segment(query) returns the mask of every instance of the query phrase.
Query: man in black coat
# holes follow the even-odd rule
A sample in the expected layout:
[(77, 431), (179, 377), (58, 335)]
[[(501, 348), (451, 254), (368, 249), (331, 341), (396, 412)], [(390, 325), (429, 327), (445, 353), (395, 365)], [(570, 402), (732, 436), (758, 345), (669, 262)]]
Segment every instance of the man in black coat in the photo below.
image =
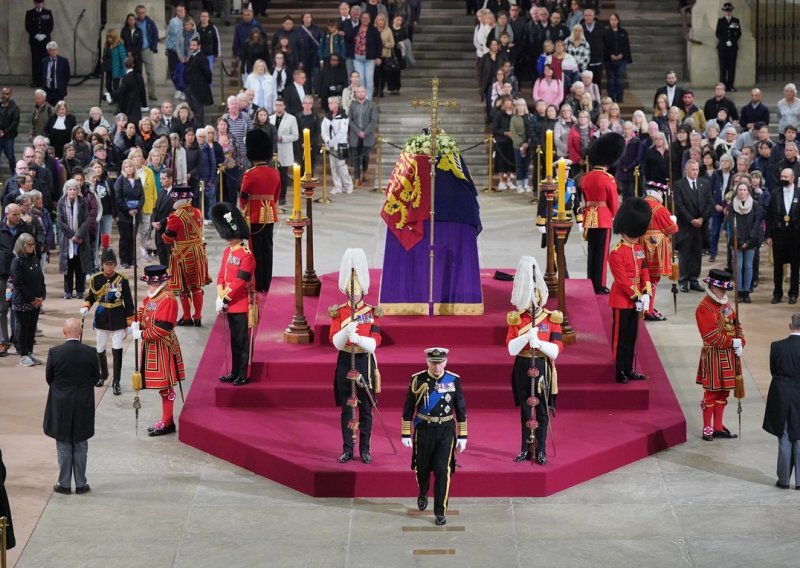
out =
[(173, 211), (173, 200), (171, 196), (174, 174), (171, 169), (166, 168), (160, 173), (161, 191), (157, 197), (151, 217), (151, 225), (156, 232), (154, 238), (159, 259), (159, 264), (165, 265), (169, 265), (169, 258), (171, 247), (163, 241), (162, 236), (166, 230), (167, 220), (169, 216)]
[(780, 171), (780, 186), (772, 190), (766, 213), (765, 235), (767, 244), (772, 247), (774, 272), (773, 276), (774, 282), (773, 294), (771, 304), (781, 303), (783, 296), (783, 268), (786, 263), (790, 263), (789, 304), (796, 304), (800, 285), (800, 259), (797, 251), (800, 246), (800, 190), (796, 186), (796, 177), (793, 170), (788, 167)]
[(2, 459), (2, 450), (0, 450), (0, 517), (7, 517), (8, 525), (6, 529), (6, 548), (10, 550), (16, 546), (10, 507), (7, 493), (5, 487), (6, 473), (6, 469)]
[(110, 104), (114, 99), (118, 105), (118, 112), (125, 114), (130, 122), (138, 123), (142, 117), (141, 108), (145, 106), (146, 97), (145, 94), (145, 84), (141, 73), (134, 70), (134, 58), (128, 57), (125, 61), (126, 74), (120, 81), (119, 87), (116, 91), (104, 93), (106, 99)]
[(186, 100), (194, 114), (198, 125), (205, 126), (204, 113), (204, 106), (213, 104), (213, 97), (211, 89), (212, 73), (207, 60), (200, 51), (199, 39), (191, 39), (190, 47), (191, 54), (185, 65), (186, 91), (185, 89)]
[(677, 76), (675, 72), (671, 70), (668, 70), (665, 76), (665, 84), (657, 89), (656, 89), (653, 101), (653, 108), (656, 108), (658, 97), (662, 94), (667, 95), (668, 108), (675, 106), (680, 106), (684, 91), (681, 87), (677, 85)]
[(732, 13), (734, 8), (730, 2), (725, 2), (722, 7), (724, 16), (718, 20), (715, 32), (716, 37), (718, 41), (717, 47), (718, 53), (720, 82), (724, 83), (727, 91), (736, 92), (734, 87), (738, 49), (738, 42), (742, 35), (741, 24), (738, 18), (732, 17)]
[(688, 160), (685, 167), (685, 176), (673, 185), (676, 215), (679, 229), (674, 243), (679, 254), (679, 284), (681, 292), (688, 292), (690, 288), (696, 291), (704, 291), (698, 280), (701, 271), (702, 251), (709, 241), (708, 230), (708, 222), (713, 210), (710, 187), (707, 178), (699, 178), (699, 163), (694, 160)]
[(592, 80), (601, 90), (601, 80), (604, 58), (605, 60), (605, 45), (604, 41), (605, 31), (605, 27), (600, 22), (596, 20), (594, 10), (587, 8), (584, 12), (584, 20), (581, 24), (584, 30), (584, 35), (590, 46), (590, 60), (587, 68), (594, 74)]
[(46, 91), (46, 99), (48, 103), (54, 106), (58, 102), (66, 99), (68, 90), (68, 85), (71, 75), (69, 60), (62, 56), (58, 55), (58, 43), (51, 41), (46, 45), (48, 56), (41, 60), (42, 82), (41, 87)]
[(794, 313), (791, 317), (789, 328), (791, 334), (786, 338), (772, 343), (770, 350), (770, 370), (772, 377), (767, 399), (763, 427), (765, 431), (779, 438), (776, 486), (788, 490), (792, 469), (795, 469), (795, 488), (800, 490), (800, 313)]
[(62, 345), (51, 348), (47, 357), (46, 378), (49, 388), (43, 423), (44, 434), (55, 439), (60, 470), (58, 483), (53, 487), (56, 493), (71, 494), (71, 480), (74, 475), (77, 494), (86, 493), (91, 490), (85, 476), (88, 451), (88, 439), (94, 435), (95, 404), (94, 395), (94, 386), (101, 377), (95, 348), (80, 343), (81, 325), (77, 319), (71, 318), (66, 320), (63, 329), (65, 341)]

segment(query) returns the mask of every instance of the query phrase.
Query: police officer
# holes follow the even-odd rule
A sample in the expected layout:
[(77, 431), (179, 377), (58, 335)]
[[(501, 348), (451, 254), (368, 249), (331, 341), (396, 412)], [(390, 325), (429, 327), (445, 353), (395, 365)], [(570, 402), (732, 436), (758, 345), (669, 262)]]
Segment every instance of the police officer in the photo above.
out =
[(720, 76), (720, 82), (725, 84), (726, 90), (732, 92), (737, 92), (734, 87), (737, 57), (738, 53), (738, 42), (741, 36), (741, 27), (740, 20), (732, 16), (733, 6), (730, 2), (726, 2), (721, 8), (725, 16), (718, 20), (716, 30), (716, 37), (718, 41), (717, 48), (718, 52)]
[(34, 8), (27, 11), (25, 18), (25, 27), (29, 37), (29, 44), (31, 55), (32, 83), (30, 87), (43, 87), (42, 61), (48, 56), (46, 48), (47, 43), (51, 41), (51, 35), (54, 24), (52, 12), (44, 7), (44, 0), (34, 0)]

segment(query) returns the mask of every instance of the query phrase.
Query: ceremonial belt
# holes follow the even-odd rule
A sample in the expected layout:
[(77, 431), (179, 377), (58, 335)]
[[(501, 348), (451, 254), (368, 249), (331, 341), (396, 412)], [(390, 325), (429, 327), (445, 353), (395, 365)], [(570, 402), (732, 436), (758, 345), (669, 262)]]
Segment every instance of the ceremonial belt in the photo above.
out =
[(534, 353), (529, 349), (524, 349), (517, 354), (517, 356), (525, 358), (529, 358), (534, 357), (537, 359), (547, 360), (547, 356), (540, 351), (536, 349)]
[(606, 202), (602, 201), (588, 201), (586, 204), (587, 207), (594, 207), (598, 208), (603, 207), (607, 208), (608, 207)]
[(196, 238), (182, 241), (175, 241), (173, 244), (173, 248), (184, 248), (184, 247), (200, 245), (202, 244), (202, 238)]
[(101, 307), (108, 308), (114, 308), (119, 307), (123, 305), (122, 301), (121, 300), (119, 301), (110, 303), (106, 302), (97, 302), (97, 305)]
[(422, 414), (417, 413), (416, 418), (429, 423), (436, 424), (440, 424), (448, 422), (454, 419), (454, 415), (452, 414), (447, 416), (439, 417), (433, 417), (428, 415)]
[(367, 351), (362, 348), (358, 346), (354, 346), (350, 345), (352, 346), (344, 346), (346, 347), (340, 351), (342, 351), (348, 353), (352, 353), (361, 354), (368, 353)]
[(273, 196), (252, 196), (248, 197), (252, 200), (261, 201), (275, 201), (275, 197)]
[(645, 236), (655, 236), (664, 234), (660, 230), (656, 229), (646, 230)]

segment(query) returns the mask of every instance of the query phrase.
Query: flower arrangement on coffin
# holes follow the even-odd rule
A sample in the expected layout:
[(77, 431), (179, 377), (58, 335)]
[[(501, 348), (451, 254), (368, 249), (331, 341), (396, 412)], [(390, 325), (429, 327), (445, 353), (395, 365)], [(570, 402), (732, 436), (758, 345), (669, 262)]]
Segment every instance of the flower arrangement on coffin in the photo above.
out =
[[(431, 155), (431, 134), (421, 133), (410, 137), (406, 142), (403, 148), (403, 152), (419, 155)], [(456, 140), (444, 131), (440, 131), (437, 137), (438, 154), (442, 155), (453, 154), (460, 154), (460, 149)]]

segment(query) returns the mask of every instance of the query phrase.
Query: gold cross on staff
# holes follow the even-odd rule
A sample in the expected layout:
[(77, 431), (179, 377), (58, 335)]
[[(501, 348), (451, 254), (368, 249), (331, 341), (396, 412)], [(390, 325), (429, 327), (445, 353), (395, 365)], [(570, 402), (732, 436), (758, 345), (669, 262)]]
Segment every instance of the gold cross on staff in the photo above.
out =
[(431, 107), (430, 129), (431, 141), (435, 148), (436, 138), (439, 133), (439, 126), (438, 115), (440, 107), (457, 107), (459, 103), (455, 100), (443, 100), (439, 99), (439, 81), (438, 76), (431, 79), (431, 99), (413, 99), (410, 104), (414, 107)]

